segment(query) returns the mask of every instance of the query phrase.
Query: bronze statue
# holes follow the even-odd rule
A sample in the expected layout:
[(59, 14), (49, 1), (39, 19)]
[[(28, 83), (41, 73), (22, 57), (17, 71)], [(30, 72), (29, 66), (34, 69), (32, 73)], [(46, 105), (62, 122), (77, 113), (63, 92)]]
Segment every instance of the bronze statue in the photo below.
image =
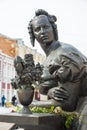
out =
[(38, 80), (41, 76), (42, 72), (42, 68), (39, 62), (38, 64), (37, 62), (36, 66), (33, 59), (33, 55), (31, 54), (26, 54), (25, 53), (24, 58), (23, 60), (20, 56), (17, 56), (14, 60), (14, 65), (17, 75), (16, 74), (15, 78), (11, 79), (11, 84), (13, 87), (14, 88), (18, 90), (17, 93), (18, 91), (18, 95), (20, 103), (23, 105), (23, 109), (22, 109), (21, 113), (24, 113), (31, 114), (31, 112), (29, 108), (29, 106), (31, 103), (33, 99), (34, 93), (34, 85), (33, 87), (34, 83), (36, 86), (36, 81), (38, 81)]
[[(68, 111), (76, 111), (80, 113), (84, 110), (84, 106), (86, 105), (87, 87), (87, 82), (86, 84), (87, 76), (87, 58), (77, 49), (71, 45), (64, 43), (60, 42), (58, 39), (58, 35), (56, 22), (57, 20), (56, 16), (52, 15), (50, 15), (47, 11), (40, 9), (36, 11), (35, 15), (31, 21), (30, 22), (28, 27), (31, 43), (34, 47), (35, 42), (35, 38), (36, 39), (44, 51), (47, 57), (44, 63), (44, 66), (42, 78), (42, 82), (40, 82), (40, 92), (43, 94), (47, 94), (49, 100), (50, 99), (51, 99), (53, 104), (59, 106), (61, 106), (63, 110)], [(75, 129), (82, 130), (82, 126), (79, 125), (79, 126), (80, 127)], [(83, 127), (84, 129), (84, 124)]]

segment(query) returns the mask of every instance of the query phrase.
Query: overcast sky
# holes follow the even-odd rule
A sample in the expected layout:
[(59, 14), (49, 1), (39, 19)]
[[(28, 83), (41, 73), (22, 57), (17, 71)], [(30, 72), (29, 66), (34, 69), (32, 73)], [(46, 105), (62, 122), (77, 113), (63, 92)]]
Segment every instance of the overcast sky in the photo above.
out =
[[(14, 39), (15, 38), (22, 38), (22, 39), (27, 46), (31, 48), (32, 47), (30, 43), (27, 27), (29, 22), (33, 17), (36, 10), (39, 9), (44, 9), (49, 12), (49, 13), (57, 16), (57, 21), (59, 36), (59, 41), (65, 42), (71, 44), (72, 44), (77, 48), (84, 54), (87, 56), (87, 0), (0, 0), (0, 33)], [(43, 52), (41, 48), (40, 49), (39, 44), (36, 44), (36, 47), (32, 49), (37, 49), (37, 51), (43, 54)]]

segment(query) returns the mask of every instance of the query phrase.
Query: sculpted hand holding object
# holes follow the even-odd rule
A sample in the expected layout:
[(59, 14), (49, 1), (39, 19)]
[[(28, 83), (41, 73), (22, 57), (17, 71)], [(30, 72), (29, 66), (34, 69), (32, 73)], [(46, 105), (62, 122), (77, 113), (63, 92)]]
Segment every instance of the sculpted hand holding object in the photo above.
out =
[[(81, 113), (83, 111), (84, 107), (85, 104), (84, 104), (87, 94), (87, 82), (86, 84), (87, 78), (87, 58), (77, 49), (73, 46), (66, 43), (60, 42), (58, 38), (57, 26), (55, 22), (57, 21), (57, 20), (56, 16), (52, 15), (50, 15), (47, 11), (40, 9), (35, 12), (35, 16), (33, 18), (30, 22), (28, 27), (31, 43), (34, 47), (35, 43), (35, 39), (36, 39), (42, 48), (46, 55), (46, 59), (44, 63), (42, 64), (44, 65), (43, 74), (42, 76), (43, 80), (44, 81), (40, 82), (40, 91), (42, 94), (46, 94), (48, 97), (48, 98), (52, 100), (52, 104), (59, 106), (61, 106), (63, 110), (68, 111), (78, 111), (78, 113)], [(84, 101), (81, 103), (82, 99)]]

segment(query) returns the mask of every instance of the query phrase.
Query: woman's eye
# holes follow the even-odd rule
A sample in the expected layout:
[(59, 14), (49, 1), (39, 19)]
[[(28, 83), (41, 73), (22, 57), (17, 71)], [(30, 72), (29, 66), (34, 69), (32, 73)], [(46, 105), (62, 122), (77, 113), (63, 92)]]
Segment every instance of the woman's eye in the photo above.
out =
[(39, 27), (34, 29), (36, 30), (35, 31), (37, 32), (41, 29)]

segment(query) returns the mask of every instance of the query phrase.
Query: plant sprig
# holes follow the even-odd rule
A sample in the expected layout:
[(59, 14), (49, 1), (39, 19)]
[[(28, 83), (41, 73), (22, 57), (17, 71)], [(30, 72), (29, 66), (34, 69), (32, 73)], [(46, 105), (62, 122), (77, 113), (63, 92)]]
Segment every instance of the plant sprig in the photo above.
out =
[(65, 122), (65, 126), (68, 130), (70, 128), (73, 122), (74, 118), (80, 119), (79, 118), (79, 114), (76, 112), (69, 112), (63, 111), (61, 107), (56, 107), (52, 106), (49, 108), (47, 108), (35, 106), (31, 108), (31, 111), (34, 113), (53, 113), (57, 115), (57, 114), (60, 115), (64, 116), (66, 118)]

